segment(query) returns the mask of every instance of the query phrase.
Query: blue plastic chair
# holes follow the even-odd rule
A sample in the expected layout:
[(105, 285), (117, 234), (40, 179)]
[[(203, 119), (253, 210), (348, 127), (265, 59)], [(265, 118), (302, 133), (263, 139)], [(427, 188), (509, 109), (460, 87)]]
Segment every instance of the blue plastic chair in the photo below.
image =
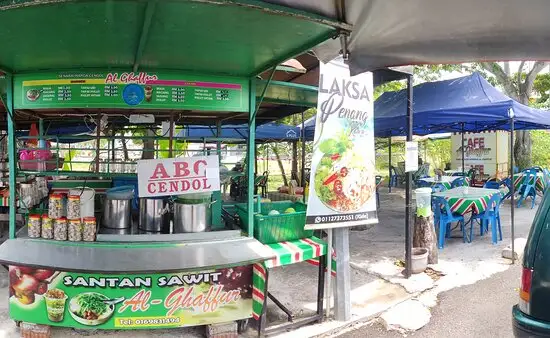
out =
[(483, 187), (489, 189), (499, 189), (501, 185), (501, 183), (495, 180), (491, 181), (487, 181), (484, 185)]
[(516, 166), (513, 167), (514, 174), (519, 173), (519, 168)]
[(446, 237), (450, 237), (451, 227), (452, 222), (458, 222), (460, 226), (463, 233), (463, 240), (465, 244), (467, 242), (466, 233), (464, 225), (464, 217), (461, 215), (453, 214), (447, 200), (442, 197), (435, 197), (436, 202), (437, 206), (435, 209), (436, 216), (434, 217), (438, 219), (439, 229), (439, 235), (438, 248), (443, 249)]
[(461, 187), (465, 185), (465, 177), (460, 177), (451, 182), (451, 188)]
[(482, 235), (488, 231), (488, 226), (490, 222), (491, 226), (492, 243), (497, 245), (497, 229), (498, 231), (500, 240), (502, 240), (502, 233), (501, 222), (499, 214), (499, 210), (501, 202), (501, 197), (498, 193), (493, 195), (490, 199), (487, 209), (483, 212), (477, 215), (473, 215), (471, 220), (472, 224), (470, 230), (470, 241), (473, 237), (473, 227), (474, 229), (473, 221), (475, 220), (479, 221), (480, 227), (480, 235)]
[(524, 176), (523, 181), (518, 191), (518, 195), (519, 195), (517, 207), (519, 208), (524, 200), (528, 197), (531, 197), (532, 203), (531, 209), (533, 209), (535, 205), (535, 201), (537, 194), (535, 184), (536, 186), (537, 173), (535, 169), (528, 169), (523, 171)]
[(501, 200), (501, 204), (502, 202), (502, 201), (511, 197), (512, 193), (512, 181), (510, 177), (506, 178), (500, 182), (501, 185), (505, 185), (508, 189), (508, 193), (503, 196)]
[(432, 203), (432, 209), (434, 216), (434, 224), (438, 224), (439, 222), (438, 214), (436, 211), (436, 207), (437, 209), (438, 205), (436, 202), (436, 197), (432, 194), (444, 191), (448, 189), (441, 183), (436, 183), (431, 186), (432, 192), (431, 205)]

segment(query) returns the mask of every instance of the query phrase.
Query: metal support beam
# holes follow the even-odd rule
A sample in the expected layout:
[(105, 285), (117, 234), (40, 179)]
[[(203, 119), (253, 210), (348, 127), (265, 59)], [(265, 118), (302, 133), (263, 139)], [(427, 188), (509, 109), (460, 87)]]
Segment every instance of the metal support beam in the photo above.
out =
[(137, 49), (135, 55), (133, 70), (135, 72), (138, 70), (143, 54), (147, 41), (149, 35), (149, 31), (151, 26), (152, 18), (155, 12), (158, 0), (148, 0), (145, 11), (144, 18)]
[[(253, 166), (254, 162), (253, 158), (255, 149), (255, 139), (256, 123), (255, 118), (257, 109), (256, 100), (256, 93), (255, 78), (251, 78), (250, 85), (249, 102), (250, 100), (248, 125), (249, 129), (249, 136), (247, 142), (247, 161), (246, 167), (248, 184), (247, 191), (247, 203), (249, 208), (254, 208), (254, 168)], [(248, 212), (248, 236), (252, 237), (254, 233), (254, 212)]]
[[(514, 246), (515, 236), (515, 222), (514, 218), (515, 214), (515, 199), (514, 194), (515, 196), (514, 175), (514, 150), (513, 152), (514, 146), (514, 118), (512, 117), (510, 120), (510, 146), (509, 150), (510, 156), (510, 167), (511, 189), (511, 204), (510, 208), (511, 216), (511, 235), (512, 243), (511, 241), (512, 260), (512, 264), (515, 264), (515, 250)], [(513, 116), (513, 111), (509, 110), (512, 112), (510, 115)]]
[(305, 183), (306, 185), (305, 178), (305, 168), (306, 148), (305, 150), (306, 145), (305, 134), (304, 115), (304, 111), (302, 111), (301, 114), (301, 143), (302, 147), (301, 152), (301, 171), (300, 178), (301, 186), (305, 188)]
[[(411, 269), (412, 265), (412, 252), (413, 240), (412, 233), (413, 235), (412, 227), (413, 223), (411, 219), (412, 213), (411, 211), (412, 207), (412, 198), (411, 194), (412, 184), (412, 172), (406, 172), (406, 188), (405, 201), (406, 205), (405, 216), (405, 258), (406, 264), (405, 275), (408, 279), (412, 273)], [(413, 138), (413, 78), (411, 74), (407, 78), (407, 135), (406, 139), (410, 142)]]
[(171, 111), (170, 116), (169, 137), (169, 158), (172, 158), (173, 156), (173, 148), (174, 130), (174, 113), (172, 112)]
[(339, 321), (347, 321), (351, 319), (351, 297), (350, 292), (351, 288), (350, 281), (350, 267), (349, 263), (350, 259), (349, 248), (349, 228), (336, 228), (331, 230), (333, 231), (333, 245), (336, 255), (336, 270), (337, 272), (335, 280), (335, 294), (334, 307), (335, 319)]
[(465, 139), (464, 130), (464, 123), (461, 123), (461, 161), (462, 171), (464, 174), (465, 170), (465, 156), (464, 143)]
[(101, 120), (102, 116), (100, 112), (97, 116), (96, 125), (96, 149), (95, 168), (95, 172), (98, 173), (100, 172), (100, 152), (101, 124)]
[(14, 89), (13, 76), (10, 74), (6, 74), (6, 93), (4, 97), (4, 104), (7, 110), (8, 128), (8, 150), (9, 172), (9, 238), (11, 239), (15, 238), (16, 230), (16, 211), (17, 213), (16, 204), (16, 178), (17, 160), (16, 151), (15, 128), (14, 94)]
[[(264, 98), (270, 83), (272, 80), (276, 70), (276, 66), (275, 68), (274, 66), (267, 81), (266, 82), (261, 94), (254, 106), (254, 108), (253, 115), (250, 117), (255, 120), (258, 111)], [(256, 91), (256, 87), (254, 87), (254, 94)], [(252, 108), (252, 100), (250, 102)], [(256, 97), (254, 101), (255, 103), (256, 101)], [(251, 87), (251, 91), (252, 93), (252, 89)]]
[(389, 160), (388, 158), (389, 168), (389, 180), (388, 190), (390, 194), (391, 192), (392, 187), (391, 184), (392, 169), (391, 171), (392, 165), (392, 151), (391, 146), (392, 144), (391, 137), (392, 136), (388, 137), (388, 154)]

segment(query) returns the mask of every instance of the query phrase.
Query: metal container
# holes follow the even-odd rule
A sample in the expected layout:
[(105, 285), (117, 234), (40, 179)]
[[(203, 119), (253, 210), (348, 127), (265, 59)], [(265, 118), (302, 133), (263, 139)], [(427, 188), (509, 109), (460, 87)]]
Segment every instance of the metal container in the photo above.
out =
[(106, 199), (105, 202), (104, 209), (102, 226), (105, 227), (115, 229), (123, 229), (131, 227), (131, 204), (132, 200), (127, 199), (123, 200), (119, 199)]
[(173, 233), (184, 233), (205, 232), (207, 229), (208, 221), (211, 213), (210, 209), (211, 203), (189, 204), (179, 203), (175, 202), (174, 205), (174, 210)]
[(167, 199), (159, 198), (141, 198), (139, 203), (139, 229), (149, 232), (155, 232), (168, 234), (170, 230), (170, 214), (169, 205)]

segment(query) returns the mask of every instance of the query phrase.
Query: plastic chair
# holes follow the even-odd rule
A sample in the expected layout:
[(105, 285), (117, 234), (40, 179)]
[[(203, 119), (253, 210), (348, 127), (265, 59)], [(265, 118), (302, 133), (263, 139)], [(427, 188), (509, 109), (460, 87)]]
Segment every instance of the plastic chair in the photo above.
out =
[(439, 229), (439, 235), (438, 248), (443, 249), (446, 237), (450, 237), (451, 227), (452, 222), (457, 222), (459, 223), (463, 233), (463, 240), (465, 244), (467, 240), (464, 224), (464, 217), (461, 215), (453, 214), (447, 200), (442, 197), (434, 197), (437, 205), (435, 209), (436, 215), (434, 217), (438, 219)]
[(491, 181), (487, 181), (483, 186), (483, 188), (492, 189), (499, 189), (501, 185), (501, 183), (495, 180)]
[(528, 169), (523, 171), (523, 181), (518, 191), (518, 195), (519, 195), (517, 207), (519, 208), (524, 200), (528, 197), (531, 197), (532, 203), (531, 209), (533, 209), (535, 205), (535, 200), (537, 195), (535, 186), (536, 184), (537, 174), (535, 169)]
[(478, 174), (478, 170), (475, 168), (471, 168), (467, 173), (467, 175), (466, 175), (470, 180), (470, 186), (473, 186), (475, 182), (476, 175)]
[(431, 205), (432, 203), (432, 209), (434, 216), (434, 224), (438, 224), (439, 223), (438, 214), (436, 213), (436, 209), (438, 206), (436, 202), (436, 197), (432, 194), (447, 190), (445, 186), (441, 183), (435, 183), (435, 184), (431, 186), (432, 192)]
[(460, 177), (451, 182), (451, 188), (461, 187), (465, 185), (465, 177)]
[(514, 174), (519, 173), (519, 168), (516, 166), (513, 167)]
[(508, 177), (501, 181), (500, 182), (501, 186), (503, 185), (507, 187), (508, 189), (508, 193), (503, 196), (501, 200), (501, 204), (502, 202), (502, 201), (511, 197), (512, 193), (512, 181), (510, 177)]
[(502, 235), (501, 222), (499, 214), (499, 210), (501, 202), (501, 197), (499, 193), (492, 195), (488, 204), (488, 208), (483, 212), (477, 215), (473, 215), (471, 220), (472, 224), (470, 230), (470, 241), (473, 237), (473, 221), (475, 220), (479, 221), (480, 225), (480, 235), (483, 235), (485, 231), (488, 231), (488, 226), (490, 222), (491, 225), (492, 243), (497, 245), (497, 228), (499, 235), (500, 240), (502, 240)]

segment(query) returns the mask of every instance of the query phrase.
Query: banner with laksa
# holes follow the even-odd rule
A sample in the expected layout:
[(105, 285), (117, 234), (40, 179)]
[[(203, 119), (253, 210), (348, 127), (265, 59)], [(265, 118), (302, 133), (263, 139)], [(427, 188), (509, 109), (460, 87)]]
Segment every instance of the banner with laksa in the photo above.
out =
[(317, 113), (307, 213), (306, 229), (315, 229), (364, 225), (378, 222), (376, 206), (375, 158), (373, 119), (373, 82), (371, 73), (364, 73), (350, 78), (349, 67), (338, 59), (326, 64), (320, 63), (320, 76)]
[(169, 196), (220, 190), (219, 161), (217, 155), (212, 156), (203, 156), (162, 159), (148, 160), (138, 160), (137, 169), (139, 197)]

